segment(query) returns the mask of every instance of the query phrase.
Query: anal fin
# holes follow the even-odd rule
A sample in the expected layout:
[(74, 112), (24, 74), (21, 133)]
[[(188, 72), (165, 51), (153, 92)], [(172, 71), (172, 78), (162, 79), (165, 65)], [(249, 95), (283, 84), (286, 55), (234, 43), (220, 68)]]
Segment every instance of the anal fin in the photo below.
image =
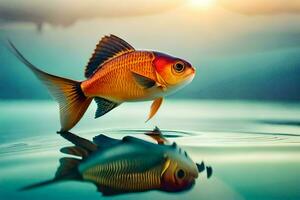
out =
[(119, 105), (119, 103), (113, 102), (103, 98), (99, 97), (95, 97), (94, 99), (97, 104), (97, 106), (98, 106), (95, 114), (95, 118), (101, 117), (102, 116), (110, 111)]

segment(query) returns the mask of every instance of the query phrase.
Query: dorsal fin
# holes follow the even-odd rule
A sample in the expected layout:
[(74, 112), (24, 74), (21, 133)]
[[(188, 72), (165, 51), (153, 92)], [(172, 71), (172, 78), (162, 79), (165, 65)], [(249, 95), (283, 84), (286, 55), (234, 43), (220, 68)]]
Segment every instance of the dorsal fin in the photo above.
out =
[(93, 54), (88, 63), (85, 69), (85, 77), (88, 78), (92, 75), (93, 75), (96, 70), (101, 68), (101, 64), (110, 59), (118, 56), (135, 50), (132, 46), (122, 39), (116, 36), (111, 34), (111, 35), (103, 37), (98, 44), (97, 44)]

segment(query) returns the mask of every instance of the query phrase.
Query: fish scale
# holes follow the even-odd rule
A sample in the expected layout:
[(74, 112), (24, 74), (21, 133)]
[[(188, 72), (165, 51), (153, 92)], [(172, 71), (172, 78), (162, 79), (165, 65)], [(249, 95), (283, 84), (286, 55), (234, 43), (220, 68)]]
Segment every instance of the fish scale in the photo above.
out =
[(147, 94), (150, 99), (151, 93), (150, 94), (142, 88), (140, 87), (133, 81), (132, 72), (137, 72), (142, 75), (151, 79), (156, 80), (156, 75), (152, 63), (154, 57), (152, 52), (142, 51), (136, 51), (127, 53), (109, 61), (103, 64), (103, 67), (94, 74), (91, 78), (87, 80), (82, 83), (82, 88), (86, 96), (97, 96), (105, 98), (110, 100), (117, 101), (122, 101), (126, 100), (129, 101), (135, 99), (139, 97), (147, 98)]
[[(130, 163), (130, 161), (122, 160), (120, 161), (102, 165), (95, 166), (87, 170), (83, 174), (83, 178), (107, 187), (111, 187), (122, 190), (142, 190), (160, 188), (160, 174), (163, 167), (159, 166), (155, 167), (143, 172), (132, 172), (132, 167), (135, 163)], [(126, 171), (130, 171), (127, 174)]]

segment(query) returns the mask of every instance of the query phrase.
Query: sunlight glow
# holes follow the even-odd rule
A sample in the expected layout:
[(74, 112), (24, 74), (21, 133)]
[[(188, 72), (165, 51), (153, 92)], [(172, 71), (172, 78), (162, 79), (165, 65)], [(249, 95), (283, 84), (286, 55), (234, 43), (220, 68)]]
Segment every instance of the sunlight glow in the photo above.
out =
[(203, 8), (207, 8), (213, 6), (215, 2), (215, 0), (189, 0), (191, 5), (196, 7)]

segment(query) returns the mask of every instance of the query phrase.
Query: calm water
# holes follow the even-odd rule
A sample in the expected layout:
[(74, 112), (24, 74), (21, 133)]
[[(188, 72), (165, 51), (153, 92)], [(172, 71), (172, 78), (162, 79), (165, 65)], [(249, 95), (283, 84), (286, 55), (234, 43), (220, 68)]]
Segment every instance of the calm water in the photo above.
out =
[[(195, 162), (203, 161), (213, 167), (214, 173), (211, 179), (207, 180), (204, 174), (200, 175), (194, 187), (189, 191), (177, 194), (173, 194), (156, 191), (122, 195), (108, 198), (120, 199), (206, 199), (300, 199), (300, 104), (289, 104), (228, 101), (181, 101), (167, 100), (153, 121), (144, 124), (151, 103), (131, 103), (123, 105), (98, 120), (93, 119), (95, 107), (91, 107), (83, 119), (72, 132), (88, 139), (103, 132), (112, 137), (120, 138), (127, 134), (147, 139), (143, 134), (143, 130), (153, 129), (156, 124), (171, 141), (175, 141), (187, 151)], [(64, 182), (34, 190), (19, 193), (18, 189), (29, 184), (48, 179), (53, 177), (58, 165), (58, 159), (64, 155), (59, 152), (60, 148), (70, 144), (54, 132), (59, 129), (58, 113), (55, 102), (50, 101), (33, 101), (29, 102), (0, 102), (0, 199), (7, 199), (92, 199), (107, 198), (96, 192), (95, 186), (89, 183), (75, 182)]]

